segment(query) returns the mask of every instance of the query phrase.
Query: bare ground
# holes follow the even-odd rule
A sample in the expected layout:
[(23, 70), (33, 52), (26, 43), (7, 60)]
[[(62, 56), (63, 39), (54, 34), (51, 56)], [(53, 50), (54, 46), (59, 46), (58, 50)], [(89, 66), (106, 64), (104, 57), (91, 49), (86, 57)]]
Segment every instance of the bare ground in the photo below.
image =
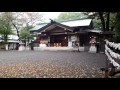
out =
[(104, 76), (104, 74), (101, 70), (100, 72), (100, 68), (105, 66), (105, 55), (103, 54), (97, 53), (79, 52), (71, 52), (63, 51), (65, 52), (59, 51), (20, 51), (22, 52), (16, 51), (0, 51), (0, 78), (103, 78)]

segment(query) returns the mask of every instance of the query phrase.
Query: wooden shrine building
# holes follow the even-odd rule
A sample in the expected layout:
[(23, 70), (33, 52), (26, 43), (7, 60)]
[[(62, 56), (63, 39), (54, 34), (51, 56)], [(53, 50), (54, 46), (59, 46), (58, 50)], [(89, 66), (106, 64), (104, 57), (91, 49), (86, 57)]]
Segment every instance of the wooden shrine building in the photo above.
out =
[(74, 20), (62, 22), (58, 22), (51, 20), (51, 22), (49, 23), (44, 23), (37, 25), (33, 28), (29, 30), (31, 34), (35, 37), (36, 37), (34, 42), (36, 43), (36, 47), (43, 47), (41, 46), (50, 47), (76, 47), (76, 46), (80, 47), (81, 51), (83, 50), (84, 51), (88, 51), (90, 46), (90, 40), (93, 38), (95, 38), (96, 42), (99, 42), (99, 38), (100, 36), (103, 32), (100, 30), (95, 30), (93, 26), (93, 22), (92, 19), (82, 19), (80, 20)]

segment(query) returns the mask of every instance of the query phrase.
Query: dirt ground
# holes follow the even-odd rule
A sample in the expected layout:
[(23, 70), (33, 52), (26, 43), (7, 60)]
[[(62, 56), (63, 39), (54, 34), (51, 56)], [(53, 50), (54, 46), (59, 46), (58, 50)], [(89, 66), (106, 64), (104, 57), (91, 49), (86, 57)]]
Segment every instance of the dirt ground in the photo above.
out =
[(96, 53), (80, 52), (55, 51), (17, 51), (0, 51), (0, 78), (103, 78), (104, 76), (104, 74), (101, 70), (100, 72), (100, 68), (105, 66), (105, 54)]

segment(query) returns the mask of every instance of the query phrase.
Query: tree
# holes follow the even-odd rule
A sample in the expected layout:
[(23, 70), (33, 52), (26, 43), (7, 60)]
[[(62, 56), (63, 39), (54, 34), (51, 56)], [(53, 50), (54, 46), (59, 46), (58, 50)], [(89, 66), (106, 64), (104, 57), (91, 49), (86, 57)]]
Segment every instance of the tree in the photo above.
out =
[(26, 27), (28, 25), (34, 25), (34, 23), (36, 23), (38, 21), (42, 21), (43, 19), (43, 15), (38, 13), (39, 12), (9, 12), (12, 13), (13, 17), (11, 20), (11, 22), (13, 26), (17, 32), (17, 34), (20, 40), (20, 36), (19, 33), (20, 35), (19, 31), (20, 32), (22, 28)]
[(2, 37), (3, 41), (3, 45), (5, 45), (5, 50), (8, 50), (8, 35), (14, 34), (13, 33), (12, 28), (11, 21), (10, 21), (12, 17), (11, 14), (12, 13), (5, 12), (4, 13), (0, 13), (0, 34)]
[(120, 43), (120, 12), (117, 12), (116, 17), (115, 28), (114, 32), (115, 30), (115, 34), (113, 38), (114, 40), (114, 42)]
[(96, 29), (96, 27), (100, 29), (102, 28), (103, 31), (109, 31), (110, 29), (114, 29), (115, 21), (116, 13), (114, 12), (84, 12), (85, 15), (88, 15), (88, 18), (92, 18), (94, 22), (95, 26)]
[(29, 30), (34, 27), (30, 26), (27, 25), (27, 26), (23, 28), (20, 32), (20, 39), (24, 40), (26, 45), (27, 45), (26, 43), (28, 40), (28, 43), (30, 39), (34, 39), (33, 38), (30, 34)]
[(57, 18), (54, 19), (57, 21), (62, 21), (73, 20), (78, 19), (87, 18), (87, 15), (85, 15), (81, 12), (65, 12), (61, 13)]
[(31, 37), (29, 30), (30, 29), (34, 27), (31, 26), (27, 26), (23, 28), (20, 32), (20, 37), (21, 39), (25, 39)]
[(38, 21), (42, 21), (42, 14), (40, 14), (37, 12), (1, 12), (0, 15), (1, 16), (0, 19), (0, 32), (3, 37), (4, 41), (4, 43), (7, 43), (8, 37), (8, 35), (13, 34), (12, 31), (12, 30), (16, 30), (17, 31), (17, 35), (18, 35), (20, 41), (20, 34), (19, 36), (20, 33), (19, 32), (24, 28), (30, 26), (28, 25), (33, 25), (34, 24)]
[[(120, 41), (120, 12), (93, 12), (92, 14), (93, 18), (97, 17), (96, 22), (97, 23), (96, 26), (99, 22), (99, 27), (103, 27), (103, 29), (101, 30), (106, 31), (112, 30), (114, 33), (113, 39), (111, 39), (115, 42), (119, 43)], [(90, 15), (88, 15), (90, 12), (88, 13), (84, 13), (86, 14), (90, 17)]]
[(8, 35), (14, 34), (12, 30), (12, 26), (10, 20), (10, 18), (12, 18), (11, 14), (6, 12), (5, 13), (1, 13), (0, 18), (0, 34), (1, 34), (4, 41), (3, 41), (6, 45), (8, 42)]

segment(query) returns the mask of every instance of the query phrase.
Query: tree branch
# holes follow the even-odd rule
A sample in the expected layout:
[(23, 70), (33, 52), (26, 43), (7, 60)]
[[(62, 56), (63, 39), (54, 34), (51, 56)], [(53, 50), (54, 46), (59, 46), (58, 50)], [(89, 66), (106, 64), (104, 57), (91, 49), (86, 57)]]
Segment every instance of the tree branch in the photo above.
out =
[(20, 41), (20, 39), (19, 31), (16, 25), (12, 22), (13, 26), (16, 28), (17, 34), (17, 35)]

